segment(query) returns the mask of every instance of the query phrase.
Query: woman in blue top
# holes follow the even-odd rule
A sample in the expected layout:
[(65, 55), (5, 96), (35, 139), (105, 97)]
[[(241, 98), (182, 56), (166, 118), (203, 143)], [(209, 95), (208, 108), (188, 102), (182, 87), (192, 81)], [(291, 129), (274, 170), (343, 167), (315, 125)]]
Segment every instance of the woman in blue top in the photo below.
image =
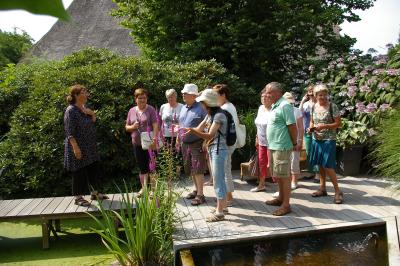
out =
[(211, 212), (214, 214), (207, 218), (207, 222), (214, 222), (221, 221), (225, 219), (224, 213), (228, 213), (227, 204), (227, 189), (225, 179), (224, 167), (228, 154), (228, 147), (226, 142), (227, 122), (227, 117), (221, 110), (218, 104), (218, 93), (211, 89), (205, 89), (200, 96), (196, 98), (196, 102), (201, 102), (203, 107), (207, 112), (208, 114), (198, 127), (194, 128), (184, 128), (185, 135), (188, 134), (193, 134), (205, 140), (204, 145), (207, 149), (211, 163), (211, 169), (214, 182), (214, 187), (217, 198), (217, 208)]

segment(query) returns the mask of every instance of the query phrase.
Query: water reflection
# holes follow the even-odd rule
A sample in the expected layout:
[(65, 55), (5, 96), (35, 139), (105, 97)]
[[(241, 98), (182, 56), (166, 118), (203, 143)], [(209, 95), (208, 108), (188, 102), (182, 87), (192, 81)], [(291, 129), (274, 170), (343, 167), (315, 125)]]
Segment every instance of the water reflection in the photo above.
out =
[(386, 232), (385, 227), (381, 227), (349, 231), (345, 232), (310, 235), (287, 239), (276, 239), (260, 242), (208, 248), (194, 249), (192, 252), (196, 265), (227, 265), (225, 266), (241, 265), (245, 266), (250, 265), (260, 266), (265, 265), (335, 265), (363, 265), (388, 265)]

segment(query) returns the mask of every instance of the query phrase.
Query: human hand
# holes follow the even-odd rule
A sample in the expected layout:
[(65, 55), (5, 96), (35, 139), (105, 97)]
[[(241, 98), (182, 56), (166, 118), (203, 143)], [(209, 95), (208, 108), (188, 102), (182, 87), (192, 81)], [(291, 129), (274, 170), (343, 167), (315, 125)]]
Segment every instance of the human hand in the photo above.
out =
[(317, 124), (315, 128), (316, 131), (320, 131), (327, 128), (326, 127), (324, 124)]
[(82, 154), (80, 148), (77, 147), (73, 149), (74, 154), (76, 158), (76, 159), (81, 160), (82, 158)]
[(140, 123), (136, 121), (136, 122), (132, 124), (133, 129), (135, 130), (139, 128), (140, 124)]

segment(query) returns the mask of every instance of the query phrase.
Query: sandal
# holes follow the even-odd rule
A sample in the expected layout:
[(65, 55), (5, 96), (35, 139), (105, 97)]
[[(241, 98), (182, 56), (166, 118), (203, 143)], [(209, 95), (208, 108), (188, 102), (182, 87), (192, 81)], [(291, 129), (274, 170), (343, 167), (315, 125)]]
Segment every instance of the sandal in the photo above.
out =
[(335, 193), (334, 199), (334, 203), (337, 204), (342, 204), (343, 202), (343, 193), (341, 192), (337, 193)]
[(320, 190), (320, 189), (318, 190), (314, 192), (313, 192), (311, 196), (314, 197), (321, 197), (326, 196), (328, 195), (326, 191), (324, 190)]
[(212, 216), (206, 218), (206, 222), (217, 222), (225, 220), (225, 215), (223, 214), (215, 214), (211, 215)]
[(141, 198), (143, 194), (143, 189), (140, 190), (140, 191), (136, 193), (136, 197), (139, 198)]
[(85, 199), (82, 197), (78, 197), (80, 198), (75, 198), (75, 205), (86, 207), (89, 207), (91, 205), (90, 202), (89, 202)]
[(275, 199), (266, 201), (265, 204), (273, 206), (280, 206), (283, 202), (280, 200), (276, 198)]
[(205, 203), (205, 196), (203, 195), (197, 195), (193, 200), (192, 198), (191, 205), (195, 206)]
[(197, 195), (197, 191), (195, 190), (191, 192), (186, 196), (186, 199), (194, 199)]
[(289, 207), (285, 208), (281, 207), (283, 208), (280, 208), (276, 210), (272, 213), (272, 215), (277, 216), (282, 216), (290, 213), (291, 212), (291, 208)]
[[(228, 208), (224, 208), (223, 211), (224, 216), (225, 215), (230, 213), (229, 212)], [(216, 208), (214, 208), (209, 211), (213, 214), (217, 213), (216, 212)]]
[(101, 193), (96, 192), (92, 192), (91, 194), (91, 198), (89, 199), (94, 200), (103, 200), (108, 199), (110, 198), (106, 195)]

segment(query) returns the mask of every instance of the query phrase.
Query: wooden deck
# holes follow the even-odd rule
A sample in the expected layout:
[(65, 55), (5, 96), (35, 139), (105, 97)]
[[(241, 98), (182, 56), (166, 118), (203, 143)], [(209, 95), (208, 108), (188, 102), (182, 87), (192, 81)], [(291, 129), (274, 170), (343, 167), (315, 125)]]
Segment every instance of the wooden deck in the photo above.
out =
[[(60, 231), (60, 220), (70, 218), (75, 218), (88, 217), (88, 213), (95, 215), (99, 215), (100, 211), (98, 207), (99, 202), (90, 200), (90, 196), (84, 196), (91, 203), (90, 207), (86, 207), (75, 205), (73, 196), (68, 196), (66, 197), (32, 198), (28, 199), (0, 200), (0, 222), (20, 220), (38, 220), (42, 223), (43, 248), (49, 248), (49, 237), (51, 232), (57, 237), (57, 231)], [(105, 210), (118, 210), (121, 208), (122, 198), (122, 194), (108, 194), (109, 198), (108, 200), (103, 200), (102, 205)]]
[[(263, 202), (271, 198), (272, 193), (276, 191), (277, 185), (269, 183), (266, 192), (253, 193), (249, 191), (253, 186), (238, 178), (238, 172), (235, 179), (234, 205), (230, 208), (225, 221), (214, 223), (207, 223), (204, 219), (210, 215), (210, 209), (216, 206), (215, 195), (212, 187), (205, 187), (205, 195), (208, 203), (198, 206), (191, 206), (190, 201), (182, 198), (178, 202), (178, 209), (181, 220), (174, 235), (174, 251), (195, 247), (221, 244), (274, 237), (280, 237), (297, 234), (312, 232), (335, 230), (361, 226), (390, 224), (395, 227), (390, 230), (395, 233), (387, 238), (395, 242), (397, 249), (396, 258), (391, 258), (400, 262), (399, 252), (399, 235), (396, 226), (400, 220), (400, 192), (389, 189), (390, 183), (379, 179), (347, 177), (339, 179), (339, 185), (344, 193), (344, 204), (338, 205), (333, 203), (333, 186), (327, 182), (328, 197), (313, 198), (310, 194), (320, 186), (312, 181), (299, 181), (300, 187), (292, 192), (291, 201), (292, 214), (280, 217), (276, 217), (271, 214), (278, 207), (268, 206)], [(191, 189), (190, 184), (186, 183), (182, 189), (182, 197)]]

